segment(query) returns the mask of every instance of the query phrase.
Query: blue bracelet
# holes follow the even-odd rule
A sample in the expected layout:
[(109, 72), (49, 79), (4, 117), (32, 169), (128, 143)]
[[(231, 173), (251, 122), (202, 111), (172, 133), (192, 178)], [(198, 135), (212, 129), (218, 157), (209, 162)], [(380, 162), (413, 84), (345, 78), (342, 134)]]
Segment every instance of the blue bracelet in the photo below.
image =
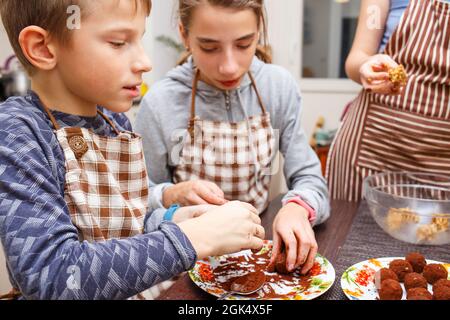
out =
[(176, 205), (173, 205), (168, 209), (164, 215), (163, 221), (172, 221), (175, 213), (180, 207), (178, 204), (174, 204)]

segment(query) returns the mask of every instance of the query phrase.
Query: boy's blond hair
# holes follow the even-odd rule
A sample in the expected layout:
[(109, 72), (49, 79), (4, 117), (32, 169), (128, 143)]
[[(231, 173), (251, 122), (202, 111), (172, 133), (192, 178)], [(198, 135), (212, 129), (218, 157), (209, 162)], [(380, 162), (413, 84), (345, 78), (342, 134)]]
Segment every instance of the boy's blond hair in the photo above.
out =
[[(35, 72), (35, 68), (27, 59), (23, 53), (19, 41), (19, 36), (22, 30), (29, 26), (38, 26), (46, 30), (53, 37), (62, 43), (67, 43), (70, 39), (70, 31), (66, 24), (70, 16), (69, 7), (74, 5), (79, 6), (82, 12), (89, 4), (93, 0), (0, 0), (0, 12), (2, 21), (13, 49), (18, 58), (30, 75)], [(152, 4), (151, 0), (135, 0), (137, 7), (137, 2), (140, 1), (149, 15)], [(128, 2), (133, 0), (124, 0)]]

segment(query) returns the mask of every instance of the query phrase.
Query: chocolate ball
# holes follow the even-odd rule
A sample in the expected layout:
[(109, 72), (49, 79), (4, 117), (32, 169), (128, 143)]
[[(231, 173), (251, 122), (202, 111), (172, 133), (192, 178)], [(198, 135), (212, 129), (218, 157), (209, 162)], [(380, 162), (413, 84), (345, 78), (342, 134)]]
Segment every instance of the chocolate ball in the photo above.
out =
[(442, 286), (437, 286), (436, 289), (433, 285), (433, 296), (434, 300), (450, 300), (450, 288), (449, 286), (441, 285)]
[(437, 281), (441, 279), (447, 279), (448, 277), (448, 273), (446, 269), (443, 265), (439, 264), (429, 264), (425, 266), (423, 271), (423, 275), (430, 284), (434, 284)]
[(397, 275), (391, 270), (387, 268), (383, 268), (379, 270), (378, 270), (375, 275), (374, 280), (375, 285), (377, 289), (380, 289), (381, 288), (381, 284), (384, 280), (391, 279), (397, 281), (399, 280)]
[(381, 287), (379, 291), (379, 296), (380, 300), (400, 300), (402, 299), (403, 291), (399, 282), (395, 280), (391, 279), (386, 279), (388, 280), (384, 280), (381, 284)]
[(406, 274), (409, 273), (413, 272), (413, 268), (409, 262), (405, 260), (397, 259), (390, 262), (389, 267), (393, 272), (395, 272), (398, 277), (400, 282), (403, 282)]
[(407, 291), (407, 300), (432, 300), (433, 298), (432, 294), (426, 289), (424, 288), (412, 288)]
[(428, 284), (426, 279), (421, 275), (417, 273), (413, 272), (405, 275), (404, 281), (405, 289), (408, 290), (414, 288), (423, 288), (427, 289)]
[(419, 253), (415, 252), (410, 252), (406, 257), (406, 261), (408, 261), (411, 265), (413, 268), (414, 272), (418, 273), (422, 273), (424, 267), (427, 263), (424, 257), (424, 256)]

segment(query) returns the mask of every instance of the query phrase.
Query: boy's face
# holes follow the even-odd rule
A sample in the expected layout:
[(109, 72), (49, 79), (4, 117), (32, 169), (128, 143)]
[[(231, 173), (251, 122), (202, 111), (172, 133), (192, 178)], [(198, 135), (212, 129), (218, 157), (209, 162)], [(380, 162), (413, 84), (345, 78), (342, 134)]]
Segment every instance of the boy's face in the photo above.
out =
[(101, 105), (114, 112), (125, 112), (129, 110), (132, 104), (132, 100), (139, 95), (138, 87), (142, 82), (142, 73), (151, 71), (151, 65), (142, 45), (141, 39), (145, 31), (147, 13), (140, 1), (121, 0), (117, 1), (106, 0), (88, 1), (88, 8), (84, 8), (88, 15), (82, 18), (81, 29), (71, 31), (70, 44), (66, 47), (59, 45), (57, 54), (58, 60), (57, 68), (61, 78), (69, 93), (75, 95), (81, 102), (96, 105)]

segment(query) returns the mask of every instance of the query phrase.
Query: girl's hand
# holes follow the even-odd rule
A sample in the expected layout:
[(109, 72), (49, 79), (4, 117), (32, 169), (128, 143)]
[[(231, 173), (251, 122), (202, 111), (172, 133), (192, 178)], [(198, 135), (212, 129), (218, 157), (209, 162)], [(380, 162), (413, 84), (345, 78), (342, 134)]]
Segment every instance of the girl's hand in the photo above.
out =
[(182, 206), (202, 205), (207, 204), (218, 205), (222, 205), (228, 202), (224, 197), (223, 191), (214, 183), (202, 180), (182, 182), (165, 189), (163, 195), (163, 205), (167, 208), (176, 203)]
[(361, 82), (364, 88), (369, 91), (374, 93), (398, 95), (402, 93), (405, 87), (399, 87), (395, 85), (389, 81), (389, 70), (398, 66), (398, 65), (390, 56), (383, 54), (378, 54), (369, 58), (360, 68), (360, 76)]
[(173, 217), (173, 222), (177, 224), (190, 219), (196, 218), (202, 215), (207, 212), (217, 208), (217, 206), (211, 205), (196, 205), (198, 206), (194, 206), (182, 207), (177, 210), (176, 211)]
[(265, 235), (265, 231), (261, 224), (261, 220), (257, 214), (257, 210), (251, 205), (246, 203), (236, 201), (232, 201), (222, 206), (218, 207), (203, 214), (197, 218), (186, 220), (178, 225), (181, 229), (188, 237), (196, 251), (199, 259), (207, 257), (238, 252), (242, 250), (251, 249), (258, 250), (262, 248)]
[(308, 218), (308, 213), (306, 209), (295, 203), (289, 203), (280, 210), (275, 219), (273, 225), (273, 247), (271, 259), (269, 265), (273, 265), (278, 255), (281, 254), (283, 243), (286, 251), (286, 267), (289, 272), (292, 272), (296, 269), (302, 266), (301, 273), (306, 274), (313, 266), (318, 249), (318, 247), (313, 230)]

